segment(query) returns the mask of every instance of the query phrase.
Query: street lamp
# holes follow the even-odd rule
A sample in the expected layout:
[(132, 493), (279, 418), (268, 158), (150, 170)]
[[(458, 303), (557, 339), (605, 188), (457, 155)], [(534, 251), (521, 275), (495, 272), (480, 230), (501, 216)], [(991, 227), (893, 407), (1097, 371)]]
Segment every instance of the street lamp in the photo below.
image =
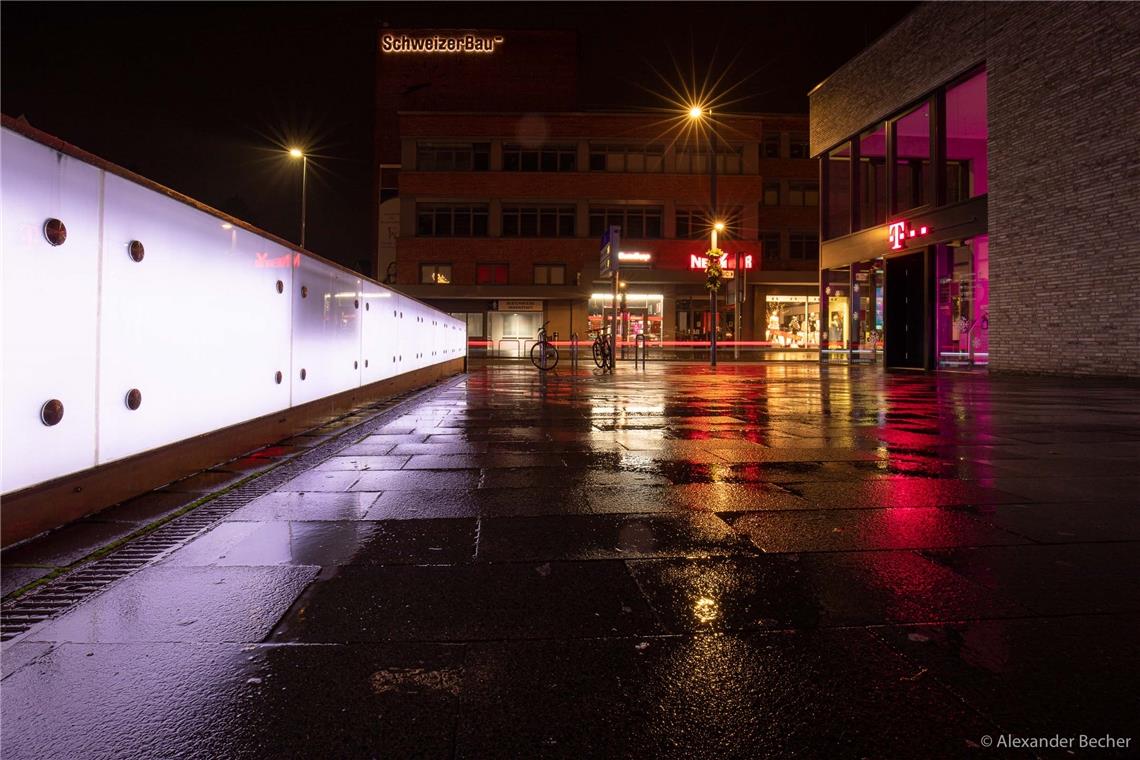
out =
[[(718, 215), (717, 205), (716, 132), (712, 125), (706, 121), (710, 152), (709, 166), (710, 188), (710, 208), (715, 219)], [(710, 333), (710, 366), (716, 367), (717, 362), (716, 334), (717, 330), (717, 289), (710, 289), (711, 328)], [(702, 121), (711, 116), (711, 109), (700, 104), (692, 104), (688, 111), (688, 116), (693, 122)], [(717, 250), (717, 233), (723, 231), (725, 226), (722, 221), (715, 221), (712, 232), (712, 243), (711, 250)]]
[(308, 157), (300, 148), (294, 147), (288, 151), (290, 157), (302, 160), (302, 185), (301, 208), (301, 223), (300, 246), (303, 250), (305, 247), (306, 215), (307, 163)]

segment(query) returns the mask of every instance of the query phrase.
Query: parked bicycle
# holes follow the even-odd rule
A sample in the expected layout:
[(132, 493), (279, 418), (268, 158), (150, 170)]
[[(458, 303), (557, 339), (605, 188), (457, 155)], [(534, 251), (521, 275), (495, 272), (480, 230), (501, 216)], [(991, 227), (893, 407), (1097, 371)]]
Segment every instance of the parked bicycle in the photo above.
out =
[(592, 345), (592, 353), (595, 364), (600, 368), (605, 369), (613, 367), (613, 354), (612, 347), (608, 338), (601, 330), (595, 331), (594, 338)]
[(547, 339), (546, 326), (550, 321), (545, 321), (538, 331), (538, 342), (531, 348), (530, 357), (533, 364), (539, 369), (543, 371), (551, 370), (558, 364), (559, 354), (556, 347)]

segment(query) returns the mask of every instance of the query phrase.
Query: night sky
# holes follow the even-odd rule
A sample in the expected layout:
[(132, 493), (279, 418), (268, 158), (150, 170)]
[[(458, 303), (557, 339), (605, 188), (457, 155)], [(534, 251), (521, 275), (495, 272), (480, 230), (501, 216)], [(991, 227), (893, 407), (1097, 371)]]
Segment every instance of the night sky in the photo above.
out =
[(394, 27), (567, 28), (579, 31), (582, 107), (641, 108), (663, 105), (643, 89), (665, 90), (654, 69), (676, 79), (671, 61), (728, 72), (727, 81), (747, 80), (747, 99), (734, 107), (740, 111), (807, 112), (806, 92), (906, 14), (914, 3), (628, 3), (572, 3), (146, 4), (3, 3), (0, 9), (2, 52), (0, 104), (5, 115), (26, 117), (33, 126), (292, 241), (299, 238), (300, 172), (276, 147), (294, 141), (315, 146), (316, 165), (310, 165), (308, 248), (350, 266), (372, 259), (371, 207), (375, 49), (382, 21)]

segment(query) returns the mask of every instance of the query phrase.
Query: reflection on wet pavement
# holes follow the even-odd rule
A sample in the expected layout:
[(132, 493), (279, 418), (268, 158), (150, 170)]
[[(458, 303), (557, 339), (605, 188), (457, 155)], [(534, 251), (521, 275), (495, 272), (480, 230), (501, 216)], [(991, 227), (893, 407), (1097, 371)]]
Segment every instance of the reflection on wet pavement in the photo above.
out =
[[(798, 363), (742, 366), (655, 365), (610, 376), (559, 371), (543, 377), (518, 366), (483, 366), (365, 435), (351, 436), (321, 464), (238, 510), (194, 541), (3, 648), (4, 758), (117, 756), (286, 757), (971, 757), (986, 734), (1137, 735), (1135, 631), (1140, 620), (1140, 393), (1119, 383), (953, 375), (930, 376)], [(106, 534), (183, 503), (185, 494), (169, 492), (120, 509), (36, 549), (27, 546), (5, 572), (28, 577)]]

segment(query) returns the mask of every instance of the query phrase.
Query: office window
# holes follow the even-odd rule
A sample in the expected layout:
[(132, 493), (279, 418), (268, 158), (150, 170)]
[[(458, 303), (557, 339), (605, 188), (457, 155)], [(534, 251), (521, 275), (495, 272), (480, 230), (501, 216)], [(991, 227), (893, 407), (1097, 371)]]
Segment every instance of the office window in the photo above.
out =
[(450, 284), (452, 281), (452, 267), (450, 263), (429, 263), (420, 265), (420, 283), (425, 284)]
[(780, 206), (780, 183), (777, 179), (772, 181), (765, 181), (763, 185), (762, 206)]
[(577, 149), (575, 145), (549, 145), (531, 148), (515, 144), (504, 144), (503, 149), (503, 171), (553, 172), (570, 172), (577, 170)]
[(422, 142), (417, 144), (417, 170), (422, 171), (485, 171), (489, 169), (489, 143), (456, 143)]
[(476, 284), (483, 285), (506, 285), (509, 281), (509, 268), (507, 264), (503, 263), (479, 263), (476, 267)]
[(781, 137), (779, 132), (773, 133), (765, 133), (761, 146), (761, 156), (764, 158), (780, 158), (780, 143)]
[(562, 264), (539, 264), (534, 266), (534, 283), (537, 285), (565, 285), (566, 267)]
[(781, 257), (780, 233), (777, 231), (762, 231), (759, 236), (761, 246), (762, 258), (764, 262), (772, 262), (779, 261)]
[(589, 208), (590, 236), (599, 237), (612, 225), (621, 226), (623, 239), (656, 239), (662, 237), (662, 206), (624, 206), (602, 207)]
[(810, 144), (808, 136), (803, 134), (792, 134), (790, 144), (790, 157), (794, 159), (807, 159), (811, 157), (810, 150)]
[(488, 233), (488, 207), (484, 204), (417, 203), (416, 208), (417, 220), (416, 235), (424, 237), (485, 237)]
[(574, 205), (560, 206), (504, 206), (502, 213), (502, 237), (542, 237), (546, 238), (573, 237), (576, 233), (576, 211)]
[(642, 173), (664, 172), (664, 145), (655, 143), (649, 144), (590, 143), (590, 171)]
[(398, 189), (399, 181), (399, 166), (382, 166), (380, 172), (380, 178), (379, 199), (381, 203), (392, 198), (398, 197), (399, 193)]
[[(709, 146), (703, 145), (678, 146), (676, 153), (676, 173), (707, 174), (710, 168), (709, 155)], [(717, 174), (743, 174), (743, 146), (718, 145), (717, 150)]]
[(707, 235), (711, 225), (707, 212), (702, 209), (678, 209), (676, 213), (676, 239), (698, 239)]
[(819, 206), (819, 196), (818, 183), (815, 181), (789, 181), (788, 205), (795, 206)]
[(814, 232), (791, 232), (789, 235), (789, 258), (796, 260), (805, 260), (818, 259), (819, 253), (819, 240), (818, 233)]

